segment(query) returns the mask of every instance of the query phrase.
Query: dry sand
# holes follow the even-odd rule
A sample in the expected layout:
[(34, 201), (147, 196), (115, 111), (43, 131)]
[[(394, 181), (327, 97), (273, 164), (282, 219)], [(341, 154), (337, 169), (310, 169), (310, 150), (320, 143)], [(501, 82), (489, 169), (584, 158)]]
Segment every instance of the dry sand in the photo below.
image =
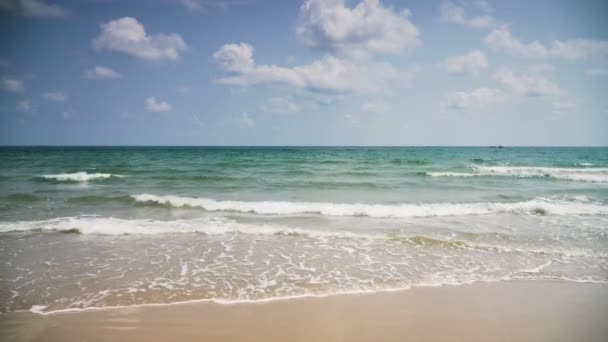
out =
[(5, 341), (603, 341), (608, 341), (608, 286), (557, 281), (512, 281), (508, 282), (431, 288), (418, 288), (405, 291), (286, 300), (265, 303), (225, 305), (210, 303), (197, 303), (162, 306), (152, 306), (61, 314), (39, 315), (28, 313), (0, 314), (0, 340)]

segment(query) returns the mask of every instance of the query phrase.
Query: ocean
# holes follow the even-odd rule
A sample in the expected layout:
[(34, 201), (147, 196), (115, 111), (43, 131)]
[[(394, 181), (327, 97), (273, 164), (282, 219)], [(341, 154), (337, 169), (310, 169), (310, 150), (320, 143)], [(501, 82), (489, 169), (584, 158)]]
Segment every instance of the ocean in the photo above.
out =
[(576, 282), (608, 283), (608, 148), (490, 147), (1, 147), (0, 152), (0, 310), (45, 313), (114, 307), (199, 301), (233, 303), (406, 289), (413, 287), (451, 285), (519, 279), (559, 279)]

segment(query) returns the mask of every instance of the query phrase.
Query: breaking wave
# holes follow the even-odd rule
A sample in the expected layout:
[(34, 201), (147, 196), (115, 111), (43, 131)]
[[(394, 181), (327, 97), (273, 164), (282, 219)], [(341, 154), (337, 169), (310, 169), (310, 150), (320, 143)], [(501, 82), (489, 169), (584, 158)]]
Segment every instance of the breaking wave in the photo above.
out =
[(116, 177), (123, 177), (125, 176), (115, 174), (103, 173), (96, 173), (78, 172), (73, 173), (54, 174), (46, 175), (39, 176), (44, 179), (62, 182), (84, 182), (96, 180), (106, 179)]
[(0, 222), (0, 232), (50, 231), (90, 235), (148, 235), (174, 233), (203, 233), (209, 235), (218, 235), (238, 232), (247, 234), (270, 235), (303, 235), (308, 234), (340, 236), (340, 232), (313, 232), (300, 229), (278, 226), (272, 226), (241, 224), (231, 220), (219, 218), (182, 219), (169, 221), (146, 219), (124, 219), (108, 217), (95, 217), (77, 216), (75, 217), (63, 217), (44, 220), (30, 221)]
[(512, 246), (508, 244), (496, 243), (489, 244), (476, 241), (474, 233), (464, 234), (460, 238), (431, 236), (404, 233), (397, 231), (358, 232), (343, 230), (330, 230), (308, 229), (278, 225), (240, 223), (224, 217), (166, 220), (140, 219), (126, 219), (106, 217), (74, 216), (31, 221), (0, 222), (0, 233), (29, 232), (55, 232), (69, 234), (98, 235), (148, 235), (190, 233), (199, 233), (212, 236), (231, 234), (240, 234), (262, 236), (304, 237), (320, 239), (325, 242), (329, 239), (349, 239), (383, 241), (435, 248), (464, 248), (487, 249), (530, 254), (557, 254), (572, 257), (608, 257), (606, 253), (598, 253), (591, 250), (576, 248), (563, 249), (563, 248), (536, 246)]
[(602, 183), (608, 182), (608, 168), (570, 168), (548, 167), (534, 167), (512, 166), (486, 166), (472, 165), (472, 172), (428, 172), (427, 175), (435, 177), (464, 177), (487, 176), (525, 177), (544, 177), (565, 180)]
[(220, 201), (212, 199), (167, 195), (161, 196), (149, 194), (131, 195), (136, 202), (157, 204), (175, 207), (184, 207), (201, 208), (208, 211), (226, 211), (272, 215), (317, 214), (331, 216), (366, 216), (376, 218), (398, 218), (421, 217), (482, 215), (506, 213), (529, 215), (608, 215), (608, 206), (595, 202), (579, 200), (555, 200), (544, 198), (539, 198), (527, 201), (510, 203), (487, 203), (483, 202), (467, 203), (437, 203), (415, 204), (360, 204), (308, 202), (266, 201), (256, 202), (232, 201)]

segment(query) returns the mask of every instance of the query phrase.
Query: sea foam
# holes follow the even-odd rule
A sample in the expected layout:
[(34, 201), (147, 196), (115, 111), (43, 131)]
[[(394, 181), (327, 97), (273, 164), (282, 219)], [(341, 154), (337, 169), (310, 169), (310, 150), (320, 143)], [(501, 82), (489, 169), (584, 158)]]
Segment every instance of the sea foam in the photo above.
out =
[(371, 239), (384, 237), (379, 234), (366, 234), (335, 230), (311, 230), (278, 225), (248, 224), (240, 223), (226, 218), (216, 217), (211, 218), (181, 219), (167, 221), (163, 220), (141, 219), (126, 219), (106, 217), (74, 216), (32, 221), (0, 222), (0, 232), (52, 231), (90, 235), (149, 235), (175, 233), (202, 233), (208, 235), (219, 235), (237, 233), (251, 235), (273, 235), (322, 237)]
[(315, 214), (331, 216), (365, 216), (377, 218), (396, 218), (483, 215), (505, 213), (521, 214), (528, 215), (532, 214), (551, 215), (608, 215), (608, 206), (595, 202), (575, 200), (571, 201), (540, 198), (527, 201), (510, 203), (491, 202), (455, 203), (392, 204), (377, 204), (309, 202), (265, 201), (256, 202), (234, 201), (220, 201), (212, 199), (166, 195), (139, 194), (131, 196), (135, 201), (145, 203), (153, 203), (175, 207), (186, 207), (201, 208), (208, 211), (227, 211), (262, 214), (267, 215), (284, 215)]
[(464, 177), (487, 176), (524, 177), (545, 177), (565, 180), (602, 183), (608, 182), (608, 168), (570, 168), (548, 167), (503, 166), (485, 166), (471, 165), (472, 172), (428, 172), (427, 175), (435, 177)]
[(392, 231), (358, 232), (343, 230), (326, 230), (302, 228), (279, 225), (240, 223), (224, 217), (181, 219), (167, 221), (163, 220), (141, 219), (126, 219), (107, 217), (75, 216), (32, 221), (0, 222), (0, 233), (38, 231), (69, 233), (88, 235), (147, 235), (193, 233), (198, 233), (213, 236), (236, 234), (255, 236), (305, 237), (319, 240), (326, 244), (328, 239), (338, 239), (376, 241), (384, 242), (389, 241), (429, 247), (493, 249), (508, 252), (514, 252), (530, 254), (557, 254), (569, 257), (607, 257), (607, 253), (599, 253), (584, 249), (574, 248), (565, 249), (552, 247), (548, 248), (540, 246), (513, 246), (456, 239), (430, 235), (421, 235), (404, 233)]
[(101, 173), (74, 172), (76, 173), (51, 174), (49, 175), (42, 175), (41, 177), (48, 180), (51, 180), (67, 182), (83, 182), (95, 180), (106, 179), (114, 177), (123, 177), (125, 176), (115, 174)]

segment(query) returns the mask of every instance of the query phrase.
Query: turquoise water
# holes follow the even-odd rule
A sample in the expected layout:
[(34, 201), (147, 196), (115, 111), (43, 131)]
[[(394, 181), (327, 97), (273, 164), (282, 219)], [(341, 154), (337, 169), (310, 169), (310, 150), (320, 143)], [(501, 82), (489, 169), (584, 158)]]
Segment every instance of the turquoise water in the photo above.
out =
[(516, 278), (608, 282), (608, 148), (330, 147), (0, 147), (0, 305), (5, 311), (22, 310), (48, 311), (193, 300), (212, 300), (220, 302), (268, 300), (277, 298), (397, 289), (418, 286), (504, 280)]

